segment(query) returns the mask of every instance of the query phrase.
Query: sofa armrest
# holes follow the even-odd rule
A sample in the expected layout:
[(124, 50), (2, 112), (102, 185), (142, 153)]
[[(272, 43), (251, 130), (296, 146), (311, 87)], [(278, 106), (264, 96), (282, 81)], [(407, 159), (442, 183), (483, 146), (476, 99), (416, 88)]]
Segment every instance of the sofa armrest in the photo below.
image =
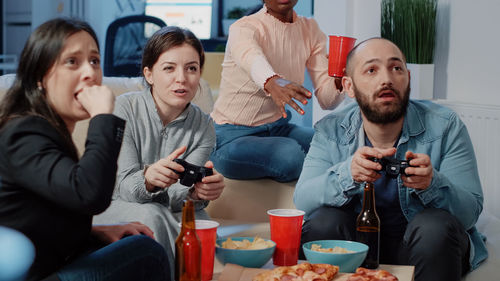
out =
[(144, 90), (147, 86), (144, 81), (142, 77), (103, 77), (102, 84), (108, 86), (114, 94), (116, 96), (129, 92), (140, 91)]

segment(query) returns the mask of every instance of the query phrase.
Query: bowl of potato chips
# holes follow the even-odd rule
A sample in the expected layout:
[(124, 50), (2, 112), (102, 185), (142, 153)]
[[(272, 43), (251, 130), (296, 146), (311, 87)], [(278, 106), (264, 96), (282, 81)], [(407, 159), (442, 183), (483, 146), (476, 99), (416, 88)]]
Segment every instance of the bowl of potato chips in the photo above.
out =
[(311, 241), (303, 244), (303, 249), (306, 259), (311, 263), (324, 263), (339, 266), (339, 272), (353, 272), (363, 263), (368, 251), (368, 246), (362, 243), (352, 241), (340, 240), (318, 240), (316, 241)]
[(258, 237), (230, 237), (228, 238), (219, 238), (216, 242), (216, 258), (223, 264), (230, 263), (240, 265), (245, 267), (260, 268), (268, 262), (272, 256), (276, 247), (276, 243), (271, 240)]

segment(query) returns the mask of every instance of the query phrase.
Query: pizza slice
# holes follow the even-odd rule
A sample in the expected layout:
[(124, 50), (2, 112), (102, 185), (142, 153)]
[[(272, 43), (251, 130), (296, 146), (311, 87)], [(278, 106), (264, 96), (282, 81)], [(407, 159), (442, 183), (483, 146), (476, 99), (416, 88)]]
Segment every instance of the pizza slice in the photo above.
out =
[(331, 281), (338, 271), (338, 267), (333, 265), (325, 264), (318, 264), (302, 263), (297, 265), (291, 266), (286, 266), (278, 267), (270, 271), (267, 271), (259, 274), (253, 278), (253, 281)]
[[(339, 267), (328, 264), (312, 264), (313, 269), (311, 270), (322, 277), (326, 280), (332, 280), (339, 270)], [(313, 280), (315, 279), (310, 279)]]
[(358, 267), (360, 268), (357, 268), (356, 272), (348, 277), (347, 281), (398, 281), (398, 278), (393, 275), (387, 271), (383, 270), (377, 270), (367, 269), (362, 267)]

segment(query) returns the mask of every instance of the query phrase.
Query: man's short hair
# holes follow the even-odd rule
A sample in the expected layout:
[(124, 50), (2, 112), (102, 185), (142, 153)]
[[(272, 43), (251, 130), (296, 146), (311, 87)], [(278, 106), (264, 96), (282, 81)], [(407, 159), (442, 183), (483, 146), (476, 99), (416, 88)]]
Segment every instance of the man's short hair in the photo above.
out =
[(369, 41), (379, 39), (385, 40), (395, 45), (401, 53), (402, 54), (404, 63), (406, 64), (406, 59), (405, 55), (397, 45), (393, 42), (385, 38), (379, 37), (373, 37), (368, 39), (364, 40), (357, 44), (352, 48), (348, 54), (346, 61), (346, 65), (345, 72), (346, 76), (352, 76), (352, 71), (353, 66), (352, 64), (353, 58), (359, 47), (359, 46), (363, 45)]

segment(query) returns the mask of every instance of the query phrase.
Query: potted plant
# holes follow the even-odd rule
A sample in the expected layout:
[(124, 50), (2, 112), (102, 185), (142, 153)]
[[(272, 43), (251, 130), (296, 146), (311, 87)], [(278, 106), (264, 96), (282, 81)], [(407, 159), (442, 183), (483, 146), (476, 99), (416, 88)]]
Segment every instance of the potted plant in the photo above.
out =
[(411, 96), (414, 98), (427, 99), (433, 99), (433, 86), (434, 66), (433, 62), (435, 45), (437, 0), (381, 0), (381, 36), (390, 40), (396, 44), (402, 50), (406, 57), (411, 76)]
[(247, 11), (247, 9), (240, 7), (234, 7), (233, 9), (229, 10), (226, 16), (222, 21), (223, 31), (225, 36), (228, 36), (229, 32), (229, 26), (237, 20), (245, 15)]

